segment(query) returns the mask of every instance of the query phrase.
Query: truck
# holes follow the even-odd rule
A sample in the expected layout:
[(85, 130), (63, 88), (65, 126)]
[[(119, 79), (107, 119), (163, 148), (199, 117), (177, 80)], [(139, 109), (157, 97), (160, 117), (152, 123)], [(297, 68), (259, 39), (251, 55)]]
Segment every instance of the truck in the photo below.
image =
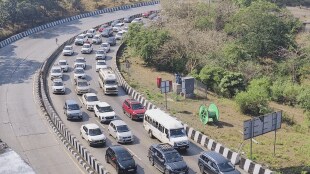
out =
[(118, 85), (117, 78), (115, 74), (111, 68), (106, 68), (108, 69), (100, 69), (99, 72), (99, 80), (98, 78), (100, 88), (102, 88), (105, 95), (110, 94), (118, 95)]

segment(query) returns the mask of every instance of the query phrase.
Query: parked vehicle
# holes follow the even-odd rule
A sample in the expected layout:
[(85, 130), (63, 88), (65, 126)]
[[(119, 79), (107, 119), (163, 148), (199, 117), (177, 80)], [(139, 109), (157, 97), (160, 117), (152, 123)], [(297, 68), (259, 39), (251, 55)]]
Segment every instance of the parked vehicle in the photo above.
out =
[(112, 121), (116, 119), (116, 114), (112, 107), (106, 102), (100, 102), (96, 104), (94, 108), (95, 117), (98, 117), (101, 123), (110, 123), (108, 122)]
[(220, 154), (216, 152), (212, 151), (208, 151), (203, 153), (199, 156), (198, 163), (198, 165), (201, 173), (223, 174), (242, 174), (237, 170), (236, 170), (233, 164), (227, 159)]
[(122, 40), (123, 38), (124, 32), (123, 31), (119, 31), (116, 35), (116, 37), (115, 35), (116, 40)]
[(143, 125), (145, 129), (148, 133), (151, 138), (155, 137), (163, 143), (167, 143), (171, 145), (176, 149), (182, 150), (186, 150), (189, 146), (189, 141), (187, 135), (186, 135), (184, 127), (181, 122), (172, 117), (166, 113), (159, 109), (150, 109), (145, 112), (144, 118)]
[(136, 17), (132, 16), (128, 16), (124, 18), (124, 22), (127, 23), (129, 23)]
[(64, 109), (64, 113), (67, 117), (67, 120), (81, 120), (83, 119), (81, 110), (79, 109), (81, 108), (75, 100), (67, 100), (66, 99), (65, 104), (63, 108)]
[(86, 61), (84, 57), (77, 57), (74, 62), (74, 66), (75, 68), (80, 67), (82, 67), (84, 70), (86, 67)]
[(121, 20), (117, 19), (118, 20), (114, 20), (111, 24), (111, 25), (113, 28), (116, 24), (121, 23)]
[(96, 33), (96, 30), (94, 29), (89, 29), (86, 34), (88, 37), (89, 38), (93, 38)]
[(82, 48), (81, 49), (81, 53), (84, 54), (90, 54), (93, 50), (92, 45), (88, 43), (84, 43)]
[(148, 18), (150, 15), (154, 13), (154, 11), (149, 11), (142, 13), (142, 15), (143, 18)]
[(142, 18), (136, 18), (130, 23), (138, 23), (143, 24)]
[(67, 60), (64, 60), (62, 59), (58, 61), (58, 64), (61, 68), (63, 72), (68, 72), (69, 66), (67, 62)]
[(94, 93), (85, 93), (87, 94), (83, 94), (82, 98), (82, 102), (86, 107), (87, 110), (91, 110), (92, 112), (94, 110), (94, 106), (98, 103), (100, 102), (96, 94)]
[(155, 144), (151, 145), (148, 151), (148, 157), (150, 162), (152, 166), (154, 166), (160, 171), (166, 174), (188, 174), (189, 169), (187, 165), (184, 161), (182, 157), (177, 150), (174, 149), (170, 144), (164, 143), (162, 144)]
[(115, 138), (117, 142), (122, 143), (130, 143), (134, 141), (134, 138), (132, 133), (125, 122), (121, 120), (113, 120), (115, 121), (111, 121), (108, 127), (108, 129), (109, 135), (110, 135)]
[(80, 67), (76, 67), (74, 70), (74, 75), (73, 73), (74, 78), (73, 78), (76, 85), (78, 79), (85, 79), (86, 77), (86, 75), (84, 69)]
[(72, 56), (74, 53), (73, 46), (69, 45), (65, 46), (62, 52), (64, 56), (68, 56), (66, 55)]
[(108, 43), (112, 46), (115, 46), (116, 44), (116, 39), (113, 35), (112, 37), (110, 37), (105, 41)]
[(96, 60), (105, 60), (106, 58), (106, 50), (102, 49), (100, 49), (96, 51), (96, 55), (95, 56)]
[(118, 174), (125, 174), (136, 173), (137, 167), (137, 166), (133, 157), (125, 148), (119, 145), (113, 145), (115, 146), (110, 146), (106, 151), (105, 157), (105, 161), (115, 167)]
[(74, 42), (76, 46), (77, 45), (83, 45), (84, 43), (85, 42), (86, 42), (88, 38), (86, 34), (81, 34), (77, 36)]
[(105, 29), (101, 32), (102, 37), (103, 36), (104, 37), (108, 37), (113, 36), (113, 29), (110, 27)]
[(125, 99), (122, 105), (123, 113), (127, 115), (133, 120), (142, 120), (146, 111), (146, 110), (141, 103), (134, 99)]
[(102, 38), (100, 34), (95, 35), (92, 39), (92, 43), (97, 44), (101, 44), (102, 42)]
[(100, 69), (99, 72), (99, 80), (98, 78), (100, 88), (102, 88), (105, 95), (106, 94), (113, 94), (117, 95), (118, 93), (118, 85), (116, 76), (112, 70), (113, 69), (107, 68), (109, 69)]
[(87, 141), (90, 146), (99, 145), (104, 145), (106, 141), (106, 137), (105, 136), (101, 130), (98, 125), (94, 124), (83, 124), (80, 129), (80, 133), (81, 137)]
[(105, 50), (107, 53), (110, 51), (110, 44), (106, 42), (105, 42), (101, 44), (100, 47), (100, 48)]
[(107, 69), (108, 67), (105, 61), (106, 60), (98, 60), (96, 63), (96, 72), (97, 72), (101, 69)]
[(63, 74), (62, 71), (61, 67), (59, 66), (53, 66), (51, 69), (50, 75), (51, 79), (52, 80), (56, 78), (58, 78), (62, 79)]
[(79, 96), (80, 95), (83, 94), (91, 92), (90, 91), (90, 87), (89, 87), (90, 85), (87, 80), (78, 78), (77, 80), (76, 78), (76, 83), (75, 90)]
[(122, 30), (122, 28), (124, 25), (124, 23), (120, 23), (116, 24), (114, 27), (113, 25), (113, 30), (114, 32), (118, 32)]
[(106, 24), (101, 25), (98, 30), (100, 32), (101, 32), (106, 28), (110, 26), (106, 23)]

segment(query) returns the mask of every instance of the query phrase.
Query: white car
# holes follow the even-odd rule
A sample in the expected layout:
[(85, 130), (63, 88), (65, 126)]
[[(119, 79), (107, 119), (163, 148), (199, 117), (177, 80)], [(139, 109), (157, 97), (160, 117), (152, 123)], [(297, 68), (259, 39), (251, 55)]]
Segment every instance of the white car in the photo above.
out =
[(127, 33), (129, 29), (128, 27), (124, 27), (122, 31), (124, 32), (122, 33)]
[(142, 24), (143, 23), (142, 18), (136, 18), (130, 23), (141, 23)]
[(102, 38), (101, 34), (99, 34), (95, 35), (92, 39), (92, 43), (97, 44), (103, 43), (102, 42)]
[(100, 69), (104, 69), (108, 68), (108, 67), (105, 60), (98, 60), (96, 63), (96, 72), (100, 71), (98, 70)]
[(73, 46), (69, 45), (65, 46), (62, 52), (64, 56), (68, 56), (66, 55), (72, 56), (74, 53)]
[(83, 94), (91, 92), (90, 91), (90, 87), (89, 87), (90, 85), (87, 80), (83, 79), (78, 79), (80, 78), (76, 79), (75, 84), (76, 84), (75, 89), (75, 90), (79, 96), (80, 95)]
[(86, 67), (86, 61), (84, 57), (77, 57), (75, 61), (74, 60), (74, 65), (75, 69), (77, 67), (82, 67), (84, 70)]
[(63, 75), (62, 70), (60, 66), (54, 66), (51, 68), (50, 77), (51, 75), (51, 80), (52, 80), (56, 78), (61, 78), (61, 80)]
[(85, 43), (88, 38), (86, 34), (81, 34), (77, 36), (74, 43), (76, 44), (74, 45), (83, 45), (84, 43), (84, 41)]
[(105, 60), (106, 58), (106, 50), (102, 49), (100, 49), (96, 51), (96, 57), (95, 55), (96, 60)]
[(85, 93), (87, 94), (83, 94), (82, 99), (83, 104), (85, 105), (87, 110), (94, 110), (94, 106), (98, 103), (100, 102), (96, 94), (94, 93)]
[(76, 67), (74, 70), (73, 75), (74, 73), (74, 79), (76, 84), (77, 79), (81, 78), (79, 79), (85, 79), (86, 77), (86, 75), (84, 69), (80, 67)]
[(107, 103), (105, 102), (100, 102), (96, 104), (94, 108), (95, 117), (98, 117), (101, 123), (109, 122), (115, 120), (116, 118), (116, 114), (112, 107)]
[(53, 80), (52, 86), (52, 90), (53, 94), (65, 94), (65, 89), (62, 79), (57, 78)]
[(119, 23), (114, 26), (112, 27), (114, 28), (112, 28), (114, 32), (117, 32), (122, 30), (122, 26), (124, 26), (124, 23)]
[(81, 53), (83, 54), (87, 54), (85, 53), (90, 54), (93, 50), (92, 45), (88, 43), (84, 43), (81, 49)]
[(121, 40), (122, 39), (124, 34), (126, 34), (122, 31), (119, 31), (116, 35), (116, 37), (115, 35), (116, 40)]
[(111, 121), (108, 127), (108, 129), (109, 135), (113, 136), (116, 140), (117, 142), (122, 143), (133, 142), (134, 140), (133, 134), (132, 133), (125, 122), (121, 120), (113, 120), (115, 121)]
[(107, 53), (110, 51), (110, 44), (106, 42), (102, 43), (100, 46), (100, 48), (105, 49)]
[(67, 60), (60, 60), (59, 59), (58, 64), (64, 72), (67, 72), (69, 68), (69, 64), (68, 66)]
[(95, 145), (104, 145), (106, 141), (106, 137), (105, 136), (97, 124), (84, 124), (86, 125), (82, 125), (80, 129), (80, 134), (82, 137), (82, 138), (86, 140), (90, 146)]
[(88, 37), (89, 38), (93, 38), (96, 33), (96, 30), (94, 29), (89, 29), (86, 34)]

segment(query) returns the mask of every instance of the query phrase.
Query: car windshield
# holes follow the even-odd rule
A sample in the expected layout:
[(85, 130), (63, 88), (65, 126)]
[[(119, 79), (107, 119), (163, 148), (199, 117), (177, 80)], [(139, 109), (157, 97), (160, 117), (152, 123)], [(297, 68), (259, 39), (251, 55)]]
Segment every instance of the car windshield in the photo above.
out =
[(59, 62), (59, 65), (66, 65), (66, 62)]
[(79, 110), (79, 105), (77, 104), (70, 104), (72, 105), (68, 105), (68, 110)]
[(85, 60), (83, 59), (76, 59), (75, 63), (76, 62), (83, 62), (84, 64)]
[(93, 31), (92, 30), (88, 30), (87, 34), (88, 33), (93, 33)]
[(107, 106), (103, 107), (99, 107), (98, 109), (100, 113), (109, 112), (113, 112), (113, 110), (111, 106)]
[(54, 81), (53, 86), (63, 86), (63, 83), (58, 81), (59, 82), (55, 82)]
[(101, 50), (97, 51), (97, 54), (104, 54), (106, 52), (104, 50)]
[(101, 39), (97, 36), (95, 36), (94, 39)]
[(133, 110), (144, 109), (144, 107), (139, 103), (135, 104), (132, 104), (132, 108)]
[(116, 157), (120, 160), (122, 161), (131, 160), (132, 159), (132, 155), (128, 152), (124, 150), (125, 151), (120, 151), (116, 153)]
[(119, 125), (121, 126), (117, 126), (117, 131), (120, 132), (128, 132), (129, 130), (128, 126), (126, 125)]
[(106, 65), (106, 63), (104, 62), (97, 62), (97, 65)]
[(77, 39), (83, 39), (85, 37), (81, 36), (77, 36)]
[(118, 36), (122, 36), (124, 34), (122, 33), (117, 33)]
[(106, 43), (104, 43), (100, 45), (102, 46), (100, 47), (106, 47), (110, 46)]
[(84, 70), (82, 69), (75, 69), (74, 73), (77, 74), (84, 74)]
[(117, 27), (121, 27), (123, 25), (120, 23), (115, 26)]
[(61, 69), (52, 69), (52, 73), (61, 73)]
[(77, 85), (83, 87), (88, 86), (88, 83), (86, 82), (78, 82)]
[(226, 162), (218, 164), (219, 170), (223, 172), (227, 172), (235, 170), (234, 169), (234, 167), (232, 163), (228, 161), (229, 162)]
[(180, 137), (185, 136), (185, 132), (183, 128), (178, 128), (180, 129), (171, 129), (170, 132), (170, 136), (173, 137)]
[(167, 163), (178, 162), (178, 161), (182, 161), (182, 158), (178, 152), (168, 152), (170, 153), (165, 153), (164, 155)]
[(114, 37), (110, 37), (109, 39), (108, 37), (108, 41), (112, 42), (116, 39)]
[(87, 99), (87, 101), (99, 101), (97, 97), (98, 96), (88, 96)]
[(64, 50), (72, 50), (72, 47), (65, 47)]
[(83, 45), (83, 48), (90, 48), (90, 45), (86, 44), (88, 45)]
[(102, 133), (100, 129), (98, 128), (96, 129), (89, 129), (89, 135), (92, 136), (101, 135)]
[(112, 85), (116, 83), (114, 80), (108, 80), (107, 79), (106, 84)]

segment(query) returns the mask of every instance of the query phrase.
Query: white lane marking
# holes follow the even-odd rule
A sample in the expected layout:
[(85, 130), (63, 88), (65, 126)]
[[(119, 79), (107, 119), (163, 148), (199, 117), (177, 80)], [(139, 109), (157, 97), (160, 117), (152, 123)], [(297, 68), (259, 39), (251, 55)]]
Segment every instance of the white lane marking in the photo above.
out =
[(141, 161), (143, 160), (137, 156), (133, 151), (126, 147), (126, 148), (129, 152), (135, 156)]
[(95, 120), (99, 125), (105, 129), (105, 128), (96, 118)]

